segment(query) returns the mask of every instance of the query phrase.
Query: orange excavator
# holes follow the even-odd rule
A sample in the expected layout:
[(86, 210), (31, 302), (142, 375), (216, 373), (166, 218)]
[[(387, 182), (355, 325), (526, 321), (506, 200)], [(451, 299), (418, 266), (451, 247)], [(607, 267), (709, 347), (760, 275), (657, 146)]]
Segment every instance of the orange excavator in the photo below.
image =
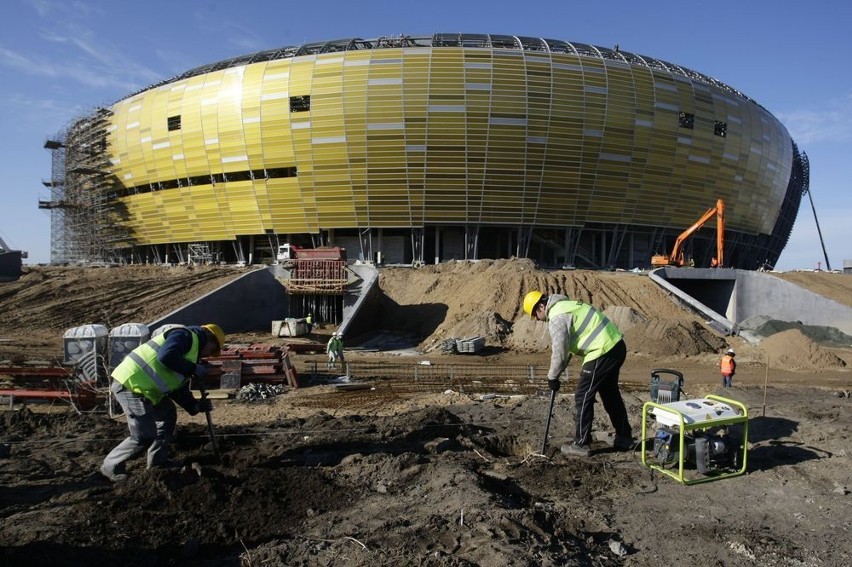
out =
[(685, 241), (688, 238), (714, 216), (716, 216), (717, 222), (717, 251), (716, 255), (711, 262), (711, 267), (722, 267), (724, 259), (724, 212), (725, 206), (723, 200), (718, 199), (716, 203), (715, 207), (709, 208), (695, 223), (684, 231), (679, 235), (671, 252), (669, 255), (654, 255), (651, 259), (651, 263), (653, 267), (667, 266), (676, 266), (681, 267), (687, 264), (685, 260), (682, 248)]

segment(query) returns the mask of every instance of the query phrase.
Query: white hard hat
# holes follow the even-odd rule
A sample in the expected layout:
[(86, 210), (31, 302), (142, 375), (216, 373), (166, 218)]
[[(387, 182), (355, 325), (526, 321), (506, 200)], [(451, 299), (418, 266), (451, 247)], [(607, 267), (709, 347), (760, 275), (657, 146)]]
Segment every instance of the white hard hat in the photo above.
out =
[(730, 347), (727, 351), (727, 354), (731, 355), (735, 355), (735, 351), (732, 349)]

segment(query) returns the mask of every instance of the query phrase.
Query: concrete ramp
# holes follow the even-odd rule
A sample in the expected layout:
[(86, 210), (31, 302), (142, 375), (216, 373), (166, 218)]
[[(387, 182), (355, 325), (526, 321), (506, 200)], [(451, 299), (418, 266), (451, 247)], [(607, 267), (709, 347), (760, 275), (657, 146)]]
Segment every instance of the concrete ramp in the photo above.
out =
[(344, 297), (343, 316), (339, 329), (345, 336), (357, 335), (367, 330), (372, 330), (372, 321), (368, 321), (363, 317), (359, 318), (358, 314), (367, 306), (371, 306), (381, 295), (378, 289), (378, 270), (372, 265), (353, 264), (347, 268), (358, 277), (348, 287)]
[(289, 314), (289, 304), (285, 290), (277, 280), (271, 270), (260, 268), (247, 273), (211, 292), (155, 321), (147, 324), (151, 331), (165, 324), (199, 325), (210, 322), (219, 324), (226, 333), (240, 333), (257, 331), (263, 329), (269, 331), (271, 321), (285, 319)]
[(852, 335), (852, 308), (766, 273), (742, 270), (699, 268), (678, 268), (666, 267), (653, 270), (650, 274), (651, 279), (708, 318), (712, 326), (728, 334), (738, 333), (740, 323), (754, 316), (762, 316), (783, 321), (798, 322), (807, 325), (834, 327), (844, 333)]
[[(166, 324), (198, 325), (210, 322), (218, 323), (226, 333), (238, 333), (264, 331), (269, 332), (271, 320), (282, 320), (289, 317), (289, 299), (287, 291), (281, 280), (287, 276), (280, 266), (270, 266), (252, 271), (187, 304), (157, 320), (147, 324), (151, 331)], [(375, 267), (366, 265), (349, 265), (346, 270), (351, 274), (343, 302), (343, 312), (339, 330), (345, 334), (361, 332), (372, 323), (363, 317), (357, 318), (358, 312), (378, 298), (378, 273)]]

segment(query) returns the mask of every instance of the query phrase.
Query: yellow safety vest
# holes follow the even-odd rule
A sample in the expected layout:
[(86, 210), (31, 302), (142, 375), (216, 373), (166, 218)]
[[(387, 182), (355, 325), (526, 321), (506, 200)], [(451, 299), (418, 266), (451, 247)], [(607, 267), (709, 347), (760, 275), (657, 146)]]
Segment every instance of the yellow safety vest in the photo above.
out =
[(573, 354), (583, 356), (583, 363), (594, 360), (605, 354), (621, 340), (623, 335), (619, 329), (602, 313), (589, 304), (570, 300), (563, 300), (555, 303), (548, 311), (548, 318), (551, 319), (557, 315), (569, 313), (572, 315), (571, 330), (571, 342), (568, 346), (568, 350)]
[[(112, 377), (125, 388), (148, 399), (156, 405), (168, 394), (182, 387), (185, 381), (185, 377), (162, 364), (157, 358), (157, 354), (165, 342), (167, 332), (148, 341), (131, 352), (124, 359), (113, 371)], [(191, 332), (192, 338), (192, 347), (183, 357), (192, 364), (197, 364), (199, 354), (199, 339), (197, 335)]]

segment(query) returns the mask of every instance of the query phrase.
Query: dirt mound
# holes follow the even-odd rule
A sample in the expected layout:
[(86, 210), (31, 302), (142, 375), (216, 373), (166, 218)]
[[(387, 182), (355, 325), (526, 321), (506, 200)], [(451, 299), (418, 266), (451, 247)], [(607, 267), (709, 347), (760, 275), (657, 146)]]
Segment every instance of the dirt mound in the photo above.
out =
[(785, 321), (774, 319), (760, 315), (749, 317), (749, 318), (740, 323), (740, 329), (750, 330), (753, 334), (763, 337), (768, 337), (778, 333), (792, 329), (797, 329), (804, 335), (818, 344), (828, 346), (848, 347), (852, 345), (852, 336), (846, 334), (835, 327), (803, 324), (797, 321)]
[(210, 266), (176, 266), (142, 265), (113, 267), (27, 267), (18, 281), (0, 284), (0, 360), (9, 359), (19, 361), (28, 358), (46, 358), (45, 352), (55, 356), (62, 352), (62, 334), (69, 328), (89, 324), (102, 324), (110, 328), (129, 322), (149, 323), (183, 305), (227, 283), (245, 272), (245, 268)]
[(587, 271), (541, 271), (529, 260), (507, 259), (470, 262), (453, 262), (416, 269), (388, 268), (380, 271), (380, 286), (386, 298), (377, 322), (382, 328), (416, 335), (424, 350), (429, 351), (451, 338), (484, 336), (488, 344), (524, 353), (545, 352), (551, 347), (546, 323), (532, 321), (522, 312), (521, 299), (528, 291), (539, 289), (546, 293), (560, 293), (592, 304), (601, 309), (624, 331), (637, 327), (627, 340), (630, 350), (643, 350), (653, 355), (689, 355), (717, 352), (724, 344), (696, 316), (677, 305), (649, 278), (638, 274)]
[(727, 344), (724, 340), (702, 325), (696, 322), (673, 321), (658, 319), (636, 324), (625, 332), (625, 341), (631, 351), (640, 352), (657, 356), (692, 356), (717, 352)]
[(768, 359), (771, 367), (778, 368), (803, 369), (832, 368), (841, 368), (846, 367), (846, 362), (830, 351), (820, 346), (806, 336), (798, 329), (790, 329), (772, 335), (760, 343), (760, 348)]
[(835, 301), (843, 305), (852, 307), (852, 278), (848, 274), (810, 271), (795, 271), (776, 274), (771, 274), (775, 276)]

